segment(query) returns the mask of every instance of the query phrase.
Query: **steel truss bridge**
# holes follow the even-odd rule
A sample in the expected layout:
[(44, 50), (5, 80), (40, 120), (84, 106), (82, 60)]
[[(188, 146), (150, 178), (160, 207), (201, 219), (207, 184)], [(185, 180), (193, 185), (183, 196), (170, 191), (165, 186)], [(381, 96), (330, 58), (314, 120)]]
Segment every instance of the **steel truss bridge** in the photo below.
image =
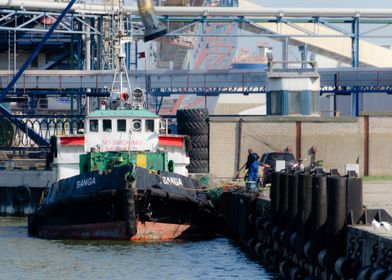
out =
[[(78, 3), (69, 8), (68, 3), (24, 0), (0, 0), (0, 32), (4, 35), (3, 42), (8, 42), (9, 70), (0, 72), (0, 86), (3, 90), (0, 102), (10, 101), (15, 98), (46, 96), (107, 96), (113, 77), (113, 72), (105, 69), (113, 69), (115, 55), (113, 49), (113, 30), (116, 20), (117, 11), (113, 6), (82, 3)], [(349, 53), (341, 52), (312, 42), (309, 49), (349, 62), (354, 67), (361, 65), (375, 65), (373, 55), (381, 55), (384, 59), (378, 61), (389, 63), (389, 56), (384, 54), (388, 50), (379, 46), (368, 57), (362, 53), (360, 47), (364, 45), (363, 39), (390, 38), (390, 26), (392, 22), (392, 9), (292, 9), (183, 7), (155, 7), (161, 21), (167, 25), (170, 32), (165, 37), (173, 44), (181, 44), (181, 37), (233, 36), (238, 37), (265, 37), (281, 41), (286, 52), (282, 57), (286, 59), (288, 44), (298, 45), (309, 39), (349, 39)], [(146, 88), (148, 94), (158, 99), (173, 94), (193, 94), (212, 96), (223, 93), (242, 94), (265, 93), (266, 72), (220, 70), (203, 72), (187, 71), (161, 72), (130, 71), (132, 86)], [(360, 93), (371, 92), (391, 92), (392, 68), (357, 69), (320, 69), (321, 81), (321, 93), (352, 94), (354, 106)], [(45, 41), (57, 43), (67, 41), (70, 47), (69, 53), (59, 54), (55, 61), (49, 62), (48, 67), (54, 65), (66, 56), (70, 56), (70, 69), (81, 69), (81, 71), (26, 71), (12, 87), (10, 85), (18, 69), (16, 62), (17, 45), (25, 42), (33, 44), (40, 44)], [(129, 34), (138, 38), (143, 36), (143, 27), (136, 7), (124, 7), (126, 12), (124, 21)], [(239, 34), (208, 34), (208, 23), (239, 24)], [(127, 46), (128, 67), (137, 66), (137, 44)], [(15, 117), (23, 120), (17, 121), (19, 129), (24, 126), (25, 116)], [(58, 25), (49, 39), (47, 35), (53, 24)], [(201, 32), (194, 32), (196, 25)], [(311, 30), (303, 25), (312, 25)], [(319, 32), (326, 29), (331, 32)], [(35, 139), (43, 142), (39, 136)], [(8, 113), (8, 118), (13, 117)]]
[[(285, 44), (299, 45), (307, 41), (311, 50), (334, 57), (338, 57), (356, 67), (362, 64), (370, 66), (377, 66), (371, 58), (367, 59), (367, 54), (361, 53), (361, 39), (386, 39), (390, 38), (392, 19), (392, 9), (323, 9), (303, 8), (299, 9), (291, 8), (280, 9), (274, 8), (255, 8), (249, 9), (234, 7), (155, 7), (156, 11), (162, 22), (166, 24), (170, 32), (165, 36), (174, 44), (181, 44), (181, 37), (205, 37), (209, 36), (220, 37), (257, 37), (270, 38), (281, 41)], [(74, 51), (79, 63), (75, 69), (112, 69), (113, 63), (113, 54), (107, 42), (114, 40), (112, 30), (116, 15), (116, 8), (109, 5), (99, 4), (76, 3), (66, 15), (59, 27), (55, 30), (51, 40), (64, 40), (61, 36), (69, 35), (76, 46)], [(25, 0), (0, 0), (0, 31), (10, 32), (9, 42), (13, 44), (20, 40), (18, 36), (25, 40), (38, 40), (42, 34), (48, 31), (51, 25), (66, 7), (67, 3)], [(136, 38), (143, 38), (143, 29), (137, 7), (131, 6), (124, 6), (126, 13), (124, 21), (129, 32)], [(345, 38), (350, 40), (349, 52), (343, 53), (315, 43), (308, 43), (309, 39), (315, 38), (324, 39), (334, 39)], [(229, 35), (217, 32), (213, 34), (206, 32), (209, 23), (238, 24), (238, 33)], [(129, 47), (128, 51), (129, 57), (128, 66), (137, 65), (137, 58)], [(196, 25), (201, 32), (194, 32)], [(87, 51), (89, 55), (83, 56)]]
[[(265, 86), (268, 72), (257, 70), (221, 70), (199, 71), (129, 71), (130, 83), (135, 87), (145, 88), (148, 93), (155, 97), (163, 97), (175, 94), (194, 94), (204, 96), (217, 96), (221, 94), (248, 94), (265, 93)], [(114, 73), (113, 71), (94, 70), (90, 71), (66, 70), (44, 70), (40, 71), (30, 70), (24, 73), (15, 85), (15, 89), (9, 92), (10, 97), (60, 96), (74, 95), (101, 96), (108, 96)], [(350, 94), (355, 91), (361, 93), (383, 92), (392, 94), (392, 68), (337, 68), (333, 69), (319, 69), (321, 88), (320, 93)], [(13, 71), (0, 71), (0, 87), (5, 88), (13, 77)]]

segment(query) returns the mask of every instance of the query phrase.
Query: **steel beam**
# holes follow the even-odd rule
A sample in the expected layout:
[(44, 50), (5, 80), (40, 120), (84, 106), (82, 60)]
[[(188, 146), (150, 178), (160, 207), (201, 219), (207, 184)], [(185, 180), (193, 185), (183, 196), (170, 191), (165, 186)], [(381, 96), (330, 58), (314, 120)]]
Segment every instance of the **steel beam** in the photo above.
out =
[[(67, 12), (69, 11), (76, 0), (71, 0), (52, 26), (42, 40), (36, 47), (16, 74), (12, 79), (6, 88), (4, 88), (0, 95), (0, 103), (4, 99), (9, 91), (13, 88), (15, 84), (42, 48), (46, 42), (63, 19)], [(17, 127), (27, 134), (29, 138), (33, 140), (37, 145), (41, 146), (45, 146), (49, 145), (48, 141), (43, 138), (39, 135), (33, 130), (24, 125), (24, 123), (17, 119), (11, 119), (12, 113), (6, 108), (0, 104), (0, 111), (4, 116), (9, 118)]]

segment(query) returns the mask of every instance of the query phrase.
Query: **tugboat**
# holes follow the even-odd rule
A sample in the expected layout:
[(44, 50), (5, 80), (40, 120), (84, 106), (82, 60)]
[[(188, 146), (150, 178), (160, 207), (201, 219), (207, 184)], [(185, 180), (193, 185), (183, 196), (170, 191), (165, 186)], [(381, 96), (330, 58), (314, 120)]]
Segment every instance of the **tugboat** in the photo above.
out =
[[(144, 108), (144, 95), (141, 89), (135, 88), (130, 99), (128, 92), (131, 87), (124, 61), (125, 55), (124, 44), (133, 39), (120, 36), (118, 61), (109, 99), (100, 99), (101, 109), (88, 114), (85, 119), (84, 135), (77, 135), (52, 138), (52, 154), (57, 172), (58, 181), (52, 185), (37, 210), (28, 217), (28, 230), (31, 235), (43, 238), (64, 239), (107, 239), (141, 241), (164, 241), (205, 237), (214, 232), (211, 216), (214, 210), (208, 190), (202, 187), (199, 181), (188, 177), (186, 166), (190, 163), (187, 153), (187, 140), (186, 136), (166, 134), (167, 129), (158, 116)], [(128, 86), (123, 88), (124, 75)], [(124, 26), (120, 21), (119, 26)]]
[[(78, 170), (79, 174), (61, 179), (52, 185), (36, 212), (28, 217), (28, 230), (31, 235), (45, 238), (68, 239), (125, 239), (135, 241), (163, 241), (204, 236), (212, 230), (211, 215), (214, 211), (207, 188), (203, 188), (198, 180), (187, 177), (185, 164), (190, 162), (186, 152), (186, 137), (165, 134), (160, 136), (161, 123), (159, 117), (140, 106), (141, 92), (139, 88), (133, 95), (135, 101), (138, 105), (130, 109), (100, 110), (90, 113), (85, 119), (85, 132), (83, 136), (74, 136), (62, 137), (56, 141), (57, 162), (55, 161), (60, 179), (75, 172), (75, 160), (69, 159), (79, 156)], [(84, 147), (85, 153), (78, 153), (78, 148)], [(174, 163), (173, 156), (177, 159), (179, 164)], [(165, 146), (170, 152), (161, 149)]]

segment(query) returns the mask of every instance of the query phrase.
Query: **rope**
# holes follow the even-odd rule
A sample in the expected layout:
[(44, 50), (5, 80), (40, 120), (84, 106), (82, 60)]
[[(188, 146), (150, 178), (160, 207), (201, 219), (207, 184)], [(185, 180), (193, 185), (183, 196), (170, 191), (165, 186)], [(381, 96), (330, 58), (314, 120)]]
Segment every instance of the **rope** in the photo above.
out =
[(257, 141), (262, 143), (268, 147), (274, 150), (274, 151), (278, 151), (282, 150), (280, 148), (275, 146), (272, 144), (271, 144), (264, 140), (259, 137), (257, 137), (253, 135), (249, 134), (245, 132), (242, 132), (246, 135), (256, 140)]

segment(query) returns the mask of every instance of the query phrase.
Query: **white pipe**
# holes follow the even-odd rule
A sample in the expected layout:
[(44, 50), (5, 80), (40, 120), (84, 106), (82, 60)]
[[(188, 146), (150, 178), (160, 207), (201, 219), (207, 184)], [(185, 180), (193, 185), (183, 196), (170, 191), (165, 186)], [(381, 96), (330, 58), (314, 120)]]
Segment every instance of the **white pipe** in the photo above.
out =
[[(292, 17), (310, 17), (314, 16), (327, 17), (355, 17), (357, 16), (369, 18), (388, 18), (392, 17), (392, 9), (369, 9), (325, 8), (235, 8), (213, 7), (166, 7), (160, 6), (155, 8), (157, 15), (184, 16), (237, 16), (260, 17), (275, 17), (279, 16)], [(56, 12), (60, 12), (65, 9), (67, 2), (61, 2), (37, 1), (27, 0), (0, 0), (0, 8), (5, 9), (9, 8), (17, 9), (36, 10)], [(95, 4), (79, 3), (72, 6), (71, 11), (84, 14), (109, 14), (115, 12), (116, 8), (109, 5), (101, 4)], [(136, 6), (123, 6), (124, 11), (133, 14), (138, 14), (138, 10)]]

